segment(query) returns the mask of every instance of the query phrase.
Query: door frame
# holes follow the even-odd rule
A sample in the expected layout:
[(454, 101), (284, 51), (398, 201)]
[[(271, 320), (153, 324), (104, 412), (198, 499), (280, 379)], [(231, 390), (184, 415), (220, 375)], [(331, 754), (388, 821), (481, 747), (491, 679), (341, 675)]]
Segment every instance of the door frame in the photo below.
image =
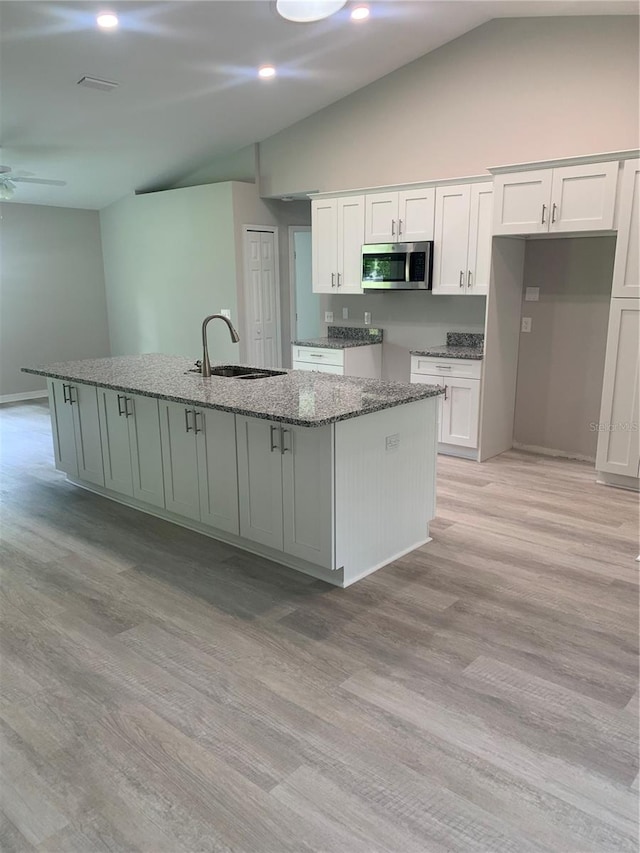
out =
[(242, 226), (242, 245), (243, 267), (242, 285), (243, 293), (244, 316), (242, 324), (242, 333), (247, 344), (245, 351), (246, 361), (249, 361), (250, 353), (246, 351), (250, 348), (249, 315), (248, 308), (250, 296), (248, 269), (248, 259), (246, 249), (247, 236), (249, 232), (263, 232), (272, 233), (274, 237), (274, 254), (276, 315), (277, 325), (277, 362), (276, 367), (282, 367), (282, 322), (280, 292), (279, 240), (279, 227), (271, 225), (257, 225), (247, 224)]
[(296, 231), (303, 232), (311, 232), (312, 228), (310, 225), (288, 225), (289, 254), (289, 275), (290, 327), (291, 339), (295, 340), (297, 336), (297, 321), (296, 288), (295, 265), (295, 240), (294, 235)]

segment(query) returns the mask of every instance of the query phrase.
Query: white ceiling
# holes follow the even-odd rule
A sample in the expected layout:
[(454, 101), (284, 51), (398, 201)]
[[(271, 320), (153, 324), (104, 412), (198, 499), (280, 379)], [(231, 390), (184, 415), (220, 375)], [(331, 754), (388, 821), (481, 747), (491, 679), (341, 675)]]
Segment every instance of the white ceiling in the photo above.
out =
[[(98, 209), (136, 190), (164, 187), (216, 157), (260, 141), (494, 17), (581, 14), (638, 14), (637, 0), (387, 0), (370, 0), (371, 19), (359, 25), (348, 20), (353, 1), (334, 18), (313, 24), (293, 24), (278, 18), (273, 0), (207, 0), (163, 2), (131, 0), (125, 2), (0, 0), (0, 87), (1, 107), (0, 162), (25, 175), (66, 181), (64, 188), (19, 183), (14, 201)], [(120, 83), (116, 91), (105, 93), (75, 85), (84, 74)], [(99, 31), (94, 16), (105, 8), (117, 12), (121, 23), (118, 31)], [(280, 72), (274, 81), (258, 81), (254, 70), (263, 63), (274, 63)]]

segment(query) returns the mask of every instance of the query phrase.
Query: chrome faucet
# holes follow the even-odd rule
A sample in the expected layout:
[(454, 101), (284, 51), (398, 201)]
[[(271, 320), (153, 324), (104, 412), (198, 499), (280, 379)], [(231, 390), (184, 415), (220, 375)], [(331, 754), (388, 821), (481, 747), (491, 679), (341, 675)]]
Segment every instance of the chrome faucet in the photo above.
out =
[(207, 339), (207, 326), (210, 321), (214, 319), (221, 319), (226, 323), (229, 329), (232, 342), (237, 343), (239, 340), (239, 335), (228, 317), (221, 314), (214, 314), (206, 317), (202, 324), (202, 335), (203, 353), (201, 371), (203, 377), (211, 377), (211, 367), (209, 357)]

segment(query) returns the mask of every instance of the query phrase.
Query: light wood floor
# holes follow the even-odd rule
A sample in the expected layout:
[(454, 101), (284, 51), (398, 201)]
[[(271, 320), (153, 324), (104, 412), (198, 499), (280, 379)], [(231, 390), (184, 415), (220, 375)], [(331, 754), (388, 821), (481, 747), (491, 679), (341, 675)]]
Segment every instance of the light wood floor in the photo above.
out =
[(345, 591), (335, 588), (79, 490), (54, 471), (47, 408), (38, 403), (0, 409), (2, 426), (3, 564), (1, 705), (3, 796), (0, 847), (3, 851), (100, 851), (277, 853), (314, 851), (415, 853), (559, 851), (573, 853), (637, 851), (638, 697), (637, 496), (597, 485), (589, 466), (510, 452), (483, 465), (441, 457), (434, 542)]

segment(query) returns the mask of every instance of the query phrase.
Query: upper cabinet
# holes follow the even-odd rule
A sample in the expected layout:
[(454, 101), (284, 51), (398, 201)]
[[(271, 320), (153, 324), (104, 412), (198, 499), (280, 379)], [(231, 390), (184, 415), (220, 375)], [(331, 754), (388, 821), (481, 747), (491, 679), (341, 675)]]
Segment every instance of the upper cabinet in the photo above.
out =
[(365, 196), (366, 211), (365, 216), (365, 243), (415, 242), (433, 240), (434, 236), (434, 210), (435, 188), (413, 189), (396, 192), (370, 193)]
[(495, 199), (493, 209), (493, 235), (519, 235), (606, 230), (612, 230), (613, 224), (618, 167), (616, 162), (609, 162), (574, 165), (550, 169), (539, 169), (531, 171), (497, 174), (494, 179)]
[(640, 160), (636, 159), (624, 162), (618, 220), (618, 231), (614, 265), (612, 297), (640, 297), (639, 237), (640, 233)]
[(335, 198), (313, 199), (312, 204), (312, 269), (313, 291), (318, 293), (361, 294), (361, 250), (364, 239), (364, 195)]
[(491, 182), (441, 186), (436, 189), (434, 250), (433, 293), (444, 295), (487, 295), (489, 286), (492, 235), (491, 231), (493, 186)]

